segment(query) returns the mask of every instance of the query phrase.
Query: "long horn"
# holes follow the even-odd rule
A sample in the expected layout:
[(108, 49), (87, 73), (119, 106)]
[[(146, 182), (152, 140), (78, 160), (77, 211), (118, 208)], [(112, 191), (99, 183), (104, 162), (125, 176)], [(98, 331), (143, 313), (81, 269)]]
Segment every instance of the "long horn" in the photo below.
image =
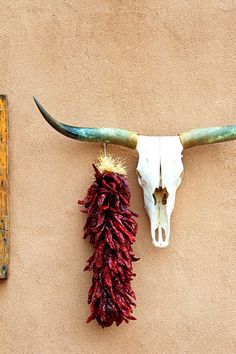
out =
[(230, 125), (228, 126), (218, 127), (206, 128), (194, 129), (183, 133), (179, 135), (182, 144), (185, 150), (186, 149), (192, 147), (198, 146), (199, 145), (217, 143), (236, 139), (236, 125)]
[(47, 122), (55, 129), (62, 134), (68, 137), (75, 139), (84, 141), (97, 142), (104, 142), (123, 146), (134, 149), (136, 148), (138, 137), (137, 133), (117, 128), (94, 128), (76, 127), (64, 124), (57, 121), (42, 107), (35, 97), (33, 98), (39, 110)]

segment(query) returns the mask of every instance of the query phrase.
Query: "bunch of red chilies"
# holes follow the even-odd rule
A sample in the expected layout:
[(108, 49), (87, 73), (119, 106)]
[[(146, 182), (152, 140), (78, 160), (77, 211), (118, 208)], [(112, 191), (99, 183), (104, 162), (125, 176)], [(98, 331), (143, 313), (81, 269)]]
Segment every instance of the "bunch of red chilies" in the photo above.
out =
[(131, 288), (131, 282), (135, 274), (132, 269), (132, 261), (137, 261), (132, 250), (132, 243), (135, 242), (135, 237), (137, 230), (137, 223), (133, 217), (139, 216), (128, 209), (130, 198), (130, 193), (127, 179), (122, 175), (117, 173), (109, 172), (100, 173), (98, 169), (93, 165), (96, 179), (88, 190), (87, 195), (84, 200), (77, 202), (85, 207), (84, 212), (88, 214), (88, 218), (84, 227), (84, 238), (90, 237), (90, 242), (94, 248), (94, 254), (87, 260), (88, 264), (84, 270), (93, 271), (92, 285), (89, 291), (88, 298), (88, 303), (90, 304), (91, 314), (86, 321), (89, 322), (94, 319), (103, 327), (109, 327), (115, 322), (117, 326), (121, 324), (123, 320), (128, 323), (131, 320), (137, 319), (131, 315), (133, 306), (135, 306), (133, 299), (136, 299), (134, 291)]

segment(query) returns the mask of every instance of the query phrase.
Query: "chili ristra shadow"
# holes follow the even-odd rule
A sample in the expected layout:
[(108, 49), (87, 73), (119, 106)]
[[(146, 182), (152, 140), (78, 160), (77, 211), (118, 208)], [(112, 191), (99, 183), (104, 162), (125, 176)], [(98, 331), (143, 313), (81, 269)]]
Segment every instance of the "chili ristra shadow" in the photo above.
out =
[(102, 170), (93, 165), (95, 172), (95, 181), (88, 190), (85, 199), (77, 203), (84, 205), (82, 211), (88, 214), (87, 220), (84, 229), (84, 238), (89, 237), (94, 249), (92, 256), (87, 260), (88, 264), (83, 270), (93, 271), (92, 285), (89, 291), (88, 297), (91, 313), (87, 320), (89, 322), (95, 319), (103, 327), (110, 327), (114, 321), (118, 327), (122, 322), (136, 319), (132, 314), (134, 305), (135, 294), (131, 287), (131, 281), (136, 274), (133, 271), (132, 262), (137, 260), (132, 249), (132, 244), (136, 241), (137, 223), (134, 218), (139, 215), (129, 210), (130, 196), (129, 186), (126, 177), (121, 174), (109, 171), (99, 172)]

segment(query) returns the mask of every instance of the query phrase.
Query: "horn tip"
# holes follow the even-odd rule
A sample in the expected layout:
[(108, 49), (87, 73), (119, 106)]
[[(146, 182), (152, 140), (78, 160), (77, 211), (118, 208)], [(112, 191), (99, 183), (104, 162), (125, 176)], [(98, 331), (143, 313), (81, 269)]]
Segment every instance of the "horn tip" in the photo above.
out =
[(37, 99), (33, 96), (33, 99), (36, 105), (40, 112), (47, 121), (46, 116), (49, 118), (49, 115), (48, 114)]
[(40, 104), (38, 100), (37, 100), (35, 96), (32, 96), (33, 99), (36, 105), (39, 106)]

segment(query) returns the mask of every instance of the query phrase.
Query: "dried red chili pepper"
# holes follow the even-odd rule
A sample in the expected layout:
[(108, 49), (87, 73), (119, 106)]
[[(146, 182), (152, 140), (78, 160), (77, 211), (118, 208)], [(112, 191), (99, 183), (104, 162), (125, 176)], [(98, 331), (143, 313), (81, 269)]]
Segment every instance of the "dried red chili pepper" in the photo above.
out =
[(77, 203), (84, 205), (83, 212), (87, 212), (88, 216), (84, 229), (84, 238), (90, 237), (90, 242), (94, 248), (94, 253), (88, 260), (88, 265), (83, 269), (93, 271), (92, 285), (89, 291), (88, 300), (90, 307), (91, 313), (86, 322), (96, 319), (99, 324), (104, 328), (110, 326), (115, 322), (118, 327), (123, 321), (128, 322), (136, 319), (131, 315), (135, 304), (132, 299), (136, 299), (134, 291), (131, 288), (131, 282), (135, 274), (132, 270), (132, 262), (137, 260), (132, 249), (132, 243), (135, 242), (135, 237), (137, 230), (137, 224), (134, 218), (137, 214), (129, 210), (130, 194), (128, 183), (126, 177), (122, 174), (111, 172), (106, 172), (101, 173), (95, 165), (93, 165), (95, 172), (95, 181), (89, 189), (84, 200)]

